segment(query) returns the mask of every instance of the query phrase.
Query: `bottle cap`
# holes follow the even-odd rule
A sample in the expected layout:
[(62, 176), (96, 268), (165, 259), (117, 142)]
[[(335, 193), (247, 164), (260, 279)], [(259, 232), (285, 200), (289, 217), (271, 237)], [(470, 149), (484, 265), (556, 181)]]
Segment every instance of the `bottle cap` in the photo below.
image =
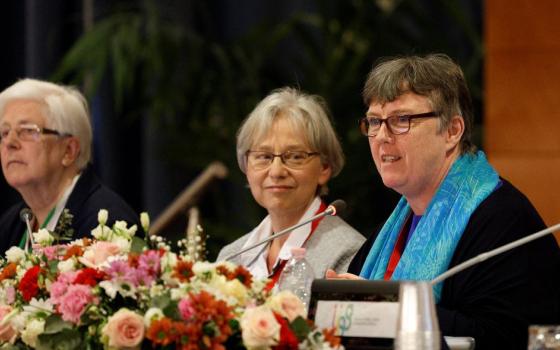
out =
[(293, 247), (295, 248), (291, 248), (291, 253), (293, 258), (301, 258), (305, 257), (306, 249), (302, 247)]

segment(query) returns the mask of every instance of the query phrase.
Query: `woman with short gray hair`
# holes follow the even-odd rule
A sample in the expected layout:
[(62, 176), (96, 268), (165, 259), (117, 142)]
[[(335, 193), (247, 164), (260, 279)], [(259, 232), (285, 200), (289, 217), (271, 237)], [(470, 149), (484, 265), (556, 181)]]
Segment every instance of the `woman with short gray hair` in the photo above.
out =
[[(237, 137), (237, 157), (240, 168), (246, 175), (253, 198), (270, 214), (253, 230), (221, 250), (217, 261), (222, 260), (280, 231), (304, 221), (327, 208), (320, 196), (327, 194), (327, 181), (339, 173), (344, 164), (343, 152), (328, 115), (326, 104), (321, 97), (306, 94), (292, 88), (284, 88), (273, 92), (261, 101), (242, 124)], [(259, 246), (236, 257), (231, 261), (245, 266), (258, 278), (270, 277), (274, 281), (279, 277), (286, 260), (290, 258), (292, 248), (303, 247), (308, 251), (306, 257), (313, 268), (316, 278), (322, 278), (327, 270), (345, 271), (351, 259), (364, 240), (363, 236), (338, 217), (328, 216), (311, 224), (305, 225), (286, 235), (274, 239), (267, 245)]]
[(0, 217), (0, 253), (4, 253), (10, 246), (30, 247), (31, 238), (25, 223), (20, 220), (20, 212), (25, 208), (29, 208), (31, 212), (30, 226), (33, 232), (43, 227), (58, 234), (64, 228), (60, 226), (68, 220), (60, 220), (67, 213), (73, 216), (70, 227), (66, 227), (67, 234), (73, 232), (72, 239), (87, 236), (97, 225), (97, 214), (100, 209), (108, 209), (110, 217), (109, 226), (116, 220), (124, 220), (132, 224), (138, 222), (138, 217), (120, 196), (102, 184), (89, 167), (91, 156), (92, 130), (86, 100), (79, 91), (72, 87), (31, 79), (22, 79), (0, 93), (0, 157), (3, 174), (8, 184), (19, 192), (23, 200), (12, 207)]

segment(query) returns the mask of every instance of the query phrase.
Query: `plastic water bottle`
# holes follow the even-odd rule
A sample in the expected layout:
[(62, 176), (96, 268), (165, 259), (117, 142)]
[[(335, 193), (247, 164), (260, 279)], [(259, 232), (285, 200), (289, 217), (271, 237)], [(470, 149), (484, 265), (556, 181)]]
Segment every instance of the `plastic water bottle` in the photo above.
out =
[(284, 290), (288, 290), (295, 294), (303, 303), (307, 311), (308, 310), (311, 294), (311, 286), (312, 282), (315, 277), (312, 267), (305, 258), (305, 248), (292, 248), (291, 250), (292, 256), (285, 266), (278, 282), (278, 288), (280, 291)]

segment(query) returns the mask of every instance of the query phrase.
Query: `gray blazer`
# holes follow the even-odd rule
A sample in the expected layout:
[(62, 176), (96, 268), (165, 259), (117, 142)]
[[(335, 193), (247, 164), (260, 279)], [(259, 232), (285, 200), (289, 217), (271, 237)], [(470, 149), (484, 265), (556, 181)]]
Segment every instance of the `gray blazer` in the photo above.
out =
[[(326, 216), (320, 222), (315, 231), (304, 245), (306, 249), (306, 259), (312, 267), (315, 274), (315, 278), (324, 278), (326, 270), (329, 268), (341, 273), (347, 272), (347, 269), (353, 257), (365, 241), (364, 236), (354, 229), (343, 220), (335, 216)], [(224, 258), (241, 250), (250, 235), (246, 234), (230, 244), (222, 248), (218, 256), (217, 261), (223, 260)], [(230, 260), (236, 264), (240, 264), (239, 256)]]

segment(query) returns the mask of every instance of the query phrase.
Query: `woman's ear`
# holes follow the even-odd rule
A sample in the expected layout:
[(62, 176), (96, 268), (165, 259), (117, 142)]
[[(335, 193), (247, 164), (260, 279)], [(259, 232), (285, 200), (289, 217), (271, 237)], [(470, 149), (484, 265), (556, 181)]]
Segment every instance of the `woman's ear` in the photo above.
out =
[(79, 155), (80, 151), (80, 144), (78, 139), (74, 137), (67, 137), (67, 139), (65, 143), (64, 155), (62, 159), (62, 165), (66, 167), (70, 166), (75, 163), (75, 162)]
[(318, 184), (321, 185), (325, 185), (329, 180), (332, 174), (332, 169), (329, 164), (325, 164), (327, 163), (323, 164), (322, 163), (322, 168), (321, 168), (318, 180)]
[(465, 130), (465, 126), (464, 119), (458, 115), (454, 115), (451, 119), (447, 128), (446, 135), (446, 146), (448, 152), (453, 149), (460, 143), (462, 135), (463, 135)]

